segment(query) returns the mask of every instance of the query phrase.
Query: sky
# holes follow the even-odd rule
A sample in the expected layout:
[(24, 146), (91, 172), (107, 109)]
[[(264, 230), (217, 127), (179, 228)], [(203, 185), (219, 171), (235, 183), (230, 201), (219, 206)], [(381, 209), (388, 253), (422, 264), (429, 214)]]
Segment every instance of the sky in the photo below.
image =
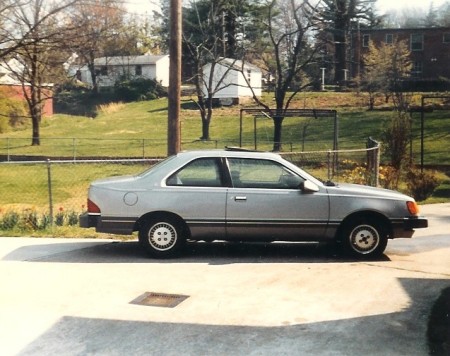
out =
[(431, 3), (433, 3), (434, 7), (437, 7), (449, 1), (447, 0), (435, 0), (431, 1), (417, 0), (377, 0), (376, 4), (377, 4), (378, 9), (382, 12), (393, 10), (399, 10), (403, 8), (420, 8), (426, 11), (429, 9)]
[[(450, 0), (434, 0), (430, 1), (418, 0), (377, 0), (377, 7), (382, 13), (387, 11), (394, 10), (400, 10), (403, 8), (419, 8), (428, 11), (430, 5), (432, 2), (434, 6), (437, 7), (447, 2), (450, 2)], [(127, 7), (131, 12), (139, 14), (143, 14), (154, 8), (159, 4), (159, 0), (124, 0)]]

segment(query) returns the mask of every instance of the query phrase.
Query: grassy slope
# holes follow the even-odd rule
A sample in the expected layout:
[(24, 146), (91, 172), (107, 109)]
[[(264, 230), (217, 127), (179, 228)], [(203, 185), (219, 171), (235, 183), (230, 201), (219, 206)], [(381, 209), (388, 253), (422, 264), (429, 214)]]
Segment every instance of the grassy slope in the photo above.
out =
[[(42, 146), (30, 147), (30, 127), (0, 135), (0, 154), (6, 154), (7, 138), (10, 138), (9, 147), (9, 154), (26, 154), (50, 156), (97, 155), (101, 152), (104, 156), (141, 156), (144, 145), (145, 156), (162, 156), (166, 154), (167, 124), (167, 99), (161, 99), (153, 101), (137, 102), (118, 106), (114, 112), (100, 113), (95, 119), (84, 117), (58, 114), (44, 120), (41, 126)], [(369, 135), (378, 140), (382, 140), (382, 132), (393, 112), (383, 111), (368, 112), (363, 104), (365, 97), (352, 93), (304, 93), (293, 103), (292, 108), (324, 108), (337, 110), (339, 118), (339, 148), (363, 148)], [(302, 150), (301, 141), (305, 139), (305, 150), (327, 149), (332, 147), (333, 123), (331, 119), (305, 119), (292, 118), (284, 120), (283, 138), (286, 150), (291, 150), (290, 143), (293, 143), (293, 150)], [(441, 164), (450, 164), (448, 152), (450, 148), (450, 114), (446, 112), (436, 112), (426, 115), (425, 134), (426, 163)], [(215, 109), (210, 128), (211, 139), (220, 141), (216, 146), (235, 145), (239, 142), (239, 106)], [(188, 97), (183, 100), (183, 107), (192, 109), (182, 109), (181, 126), (183, 149), (215, 147), (216, 143), (202, 144), (196, 142), (201, 135), (201, 123), (198, 111), (192, 108)], [(274, 126), (270, 120), (259, 119), (257, 123), (259, 149), (270, 149)], [(245, 116), (244, 121), (243, 141), (246, 146), (253, 147), (253, 116)], [(420, 145), (420, 114), (413, 114), (414, 137), (414, 150), (418, 156)]]
[[(73, 138), (75, 138), (77, 156), (102, 154), (113, 157), (122, 156), (134, 156), (142, 153), (141, 141), (145, 139), (145, 156), (164, 156), (166, 152), (167, 126), (167, 99), (161, 99), (152, 101), (119, 105), (109, 112), (100, 113), (95, 119), (84, 117), (58, 114), (44, 120), (41, 126), (42, 146), (30, 147), (31, 128), (27, 127), (0, 135), (0, 154), (5, 154), (7, 139), (9, 139), (10, 154), (57, 155), (65, 155), (70, 157), (73, 152)], [(306, 93), (300, 95), (292, 107), (301, 109), (322, 108), (337, 110), (339, 117), (339, 148), (364, 148), (368, 136), (381, 140), (382, 131), (392, 114), (386, 111), (368, 112), (363, 104), (365, 99), (353, 93)], [(296, 143), (295, 151), (302, 147), (298, 144), (306, 131), (305, 150), (331, 149), (332, 121), (323, 120), (319, 126), (315, 119), (286, 119), (284, 123), (283, 140)], [(448, 153), (450, 149), (450, 121), (448, 112), (435, 112), (426, 116), (426, 126), (425, 147), (427, 151), (426, 158), (437, 164), (450, 164), (450, 157)], [(215, 109), (210, 128), (211, 138), (220, 141), (218, 147), (228, 144), (236, 144), (239, 139), (239, 107), (235, 107)], [(195, 142), (201, 134), (201, 124), (198, 111), (194, 109), (188, 97), (182, 102), (181, 125), (183, 149), (215, 147), (215, 143), (201, 143)], [(269, 120), (258, 120), (258, 142), (267, 149), (271, 148), (270, 142), (272, 137), (273, 123)], [(439, 202), (448, 201), (450, 181), (441, 173), (441, 179), (445, 181), (428, 202)], [(17, 174), (17, 170), (11, 171), (5, 167), (2, 177), (10, 177), (10, 183), (18, 187), (26, 187), (27, 174)], [(253, 142), (253, 118), (247, 115), (244, 120), (244, 130), (243, 141), (252, 148)], [(75, 175), (80, 186), (77, 194), (83, 197), (88, 183), (96, 173), (92, 166), (84, 180)], [(419, 133), (420, 115), (414, 114), (413, 119), (415, 136)], [(115, 175), (115, 171), (105, 172), (105, 167), (99, 166), (102, 176)], [(44, 170), (41, 182), (35, 182), (45, 190), (46, 175)], [(63, 191), (54, 193), (62, 200), (68, 193)], [(416, 151), (420, 141), (416, 139), (414, 145)], [(289, 149), (289, 145), (285, 145), (285, 149)], [(10, 199), (3, 201), (14, 202)]]

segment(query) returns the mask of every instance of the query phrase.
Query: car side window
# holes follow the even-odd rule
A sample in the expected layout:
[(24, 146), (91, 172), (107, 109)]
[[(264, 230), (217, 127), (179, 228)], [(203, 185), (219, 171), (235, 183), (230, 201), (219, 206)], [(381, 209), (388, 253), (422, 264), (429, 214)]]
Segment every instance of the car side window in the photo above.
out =
[(173, 174), (165, 181), (168, 186), (185, 186), (208, 187), (221, 187), (223, 180), (221, 176), (221, 172), (219, 162), (216, 158), (203, 158), (202, 159), (198, 159), (191, 162), (185, 166), (180, 170)]
[(277, 189), (297, 189), (304, 179), (292, 172), (282, 165), (276, 162), (270, 160), (254, 159), (228, 158), (233, 187), (252, 188)]

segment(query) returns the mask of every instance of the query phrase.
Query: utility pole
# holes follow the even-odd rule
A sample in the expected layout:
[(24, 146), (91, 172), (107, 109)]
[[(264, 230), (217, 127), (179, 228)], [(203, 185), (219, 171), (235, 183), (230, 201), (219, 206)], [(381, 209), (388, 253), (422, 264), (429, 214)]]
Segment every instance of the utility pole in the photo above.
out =
[(170, 35), (169, 52), (170, 56), (169, 77), (168, 102), (168, 156), (178, 153), (181, 149), (180, 109), (181, 85), (181, 59), (182, 55), (181, 50), (182, 26), (182, 10), (181, 6), (182, 0), (170, 0)]

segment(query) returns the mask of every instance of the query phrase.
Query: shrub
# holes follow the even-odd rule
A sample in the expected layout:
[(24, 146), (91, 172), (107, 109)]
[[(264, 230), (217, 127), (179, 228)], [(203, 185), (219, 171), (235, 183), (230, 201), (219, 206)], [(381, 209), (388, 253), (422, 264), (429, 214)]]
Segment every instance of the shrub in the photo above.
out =
[[(20, 213), (13, 211), (0, 212), (0, 230), (7, 231), (24, 231), (22, 232), (42, 231), (51, 227), (51, 216), (47, 213), (39, 213), (33, 209), (25, 209)], [(74, 211), (65, 212), (61, 206), (54, 217), (54, 226), (74, 226), (78, 225), (78, 213)]]
[(406, 174), (407, 182), (407, 188), (410, 193), (417, 201), (421, 201), (425, 200), (430, 197), (439, 184), (438, 180), (433, 173), (426, 172), (422, 172), (416, 169), (412, 169)]
[(115, 94), (118, 99), (127, 102), (135, 101), (150, 100), (166, 96), (167, 94), (166, 90), (155, 80), (140, 78), (135, 79), (127, 79), (119, 80), (115, 85)]
[(0, 222), (0, 226), (2, 230), (8, 230), (12, 229), (17, 226), (20, 220), (20, 215), (16, 212), (12, 211), (8, 211), (3, 215), (1, 220)]
[(406, 113), (399, 112), (395, 112), (390, 122), (384, 130), (383, 134), (384, 138), (384, 150), (390, 161), (390, 165), (397, 171), (401, 171), (403, 167), (403, 163), (406, 162), (407, 150), (410, 140), (410, 120)]
[(389, 166), (380, 166), (379, 177), (379, 182), (381, 186), (382, 187), (388, 189), (394, 189), (394, 190), (398, 189), (401, 173), (401, 172), (393, 167)]
[[(0, 113), (2, 114), (0, 117), (0, 133), (4, 133), (8, 131), (10, 127), (15, 127), (21, 125), (25, 123), (26, 115), (27, 112), (25, 107), (25, 103), (22, 101), (5, 97), (0, 98)], [(8, 95), (7, 93), (3, 95)]]

